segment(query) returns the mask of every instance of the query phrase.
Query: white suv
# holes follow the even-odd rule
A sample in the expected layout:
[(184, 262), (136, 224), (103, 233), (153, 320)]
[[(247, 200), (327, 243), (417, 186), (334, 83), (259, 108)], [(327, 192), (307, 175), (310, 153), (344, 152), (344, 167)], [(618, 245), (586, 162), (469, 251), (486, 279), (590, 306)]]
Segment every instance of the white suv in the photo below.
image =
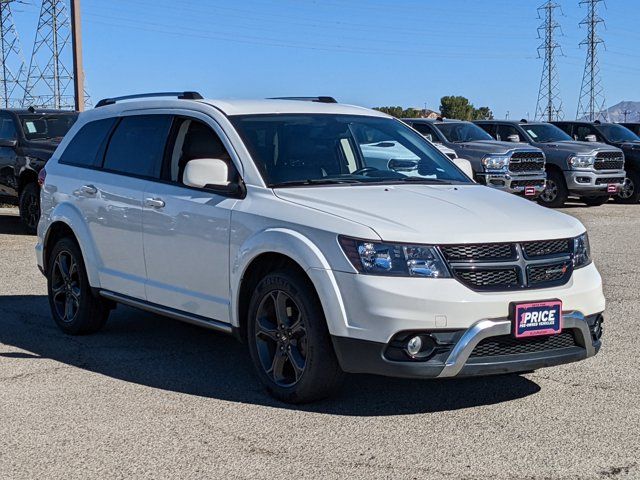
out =
[[(344, 372), (427, 378), (520, 372), (585, 359), (599, 351), (605, 305), (600, 276), (591, 260), (585, 228), (576, 219), (472, 182), (449, 159), (415, 131), (398, 120), (372, 110), (337, 104), (331, 99), (235, 101), (207, 100), (189, 91), (174, 98), (138, 99), (131, 97), (101, 101), (98, 108), (82, 114), (41, 174), (42, 208), (36, 259), (46, 275), (53, 318), (66, 333), (77, 334), (98, 331), (117, 303), (131, 306), (234, 335), (246, 342), (260, 379), (276, 397), (289, 402), (305, 402), (326, 396), (338, 386)], [(387, 143), (411, 153), (409, 159), (370, 160), (367, 153)]]

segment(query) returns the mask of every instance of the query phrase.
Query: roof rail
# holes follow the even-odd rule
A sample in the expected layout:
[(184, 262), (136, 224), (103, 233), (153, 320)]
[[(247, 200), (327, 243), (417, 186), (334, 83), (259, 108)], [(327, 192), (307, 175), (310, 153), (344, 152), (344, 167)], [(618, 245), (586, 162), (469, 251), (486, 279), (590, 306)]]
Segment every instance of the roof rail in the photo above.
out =
[(274, 100), (285, 100), (306, 101), (320, 103), (338, 103), (334, 97), (328, 96), (318, 96), (314, 97), (276, 97), (268, 98)]
[(198, 100), (203, 99), (202, 95), (194, 91), (186, 91), (182, 92), (164, 92), (150, 93), (138, 94), (102, 99), (97, 103), (95, 108), (111, 105), (123, 100), (137, 99), (142, 98), (165, 97), (175, 97), (179, 99)]

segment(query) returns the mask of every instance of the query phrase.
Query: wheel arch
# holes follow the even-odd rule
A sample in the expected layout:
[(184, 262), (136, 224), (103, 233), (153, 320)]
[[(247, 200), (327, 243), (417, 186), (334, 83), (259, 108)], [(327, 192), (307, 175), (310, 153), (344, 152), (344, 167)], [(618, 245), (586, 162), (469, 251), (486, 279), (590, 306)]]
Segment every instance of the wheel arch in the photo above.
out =
[(331, 334), (345, 333), (347, 324), (346, 313), (341, 295), (327, 260), (318, 247), (309, 239), (298, 232), (284, 229), (269, 229), (254, 235), (239, 249), (231, 270), (231, 321), (239, 337), (245, 339), (247, 316), (251, 296), (260, 279), (268, 272), (280, 267), (294, 268), (307, 278), (318, 296)]

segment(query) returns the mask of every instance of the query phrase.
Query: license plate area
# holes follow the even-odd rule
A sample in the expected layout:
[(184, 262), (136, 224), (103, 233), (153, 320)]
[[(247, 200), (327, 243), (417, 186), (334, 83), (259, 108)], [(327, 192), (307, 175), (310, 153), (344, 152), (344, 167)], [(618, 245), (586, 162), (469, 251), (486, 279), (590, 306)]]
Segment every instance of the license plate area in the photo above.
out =
[(516, 338), (524, 338), (536, 336), (553, 335), (562, 332), (562, 302), (559, 300), (548, 300), (528, 303), (511, 303), (511, 316), (513, 336)]
[(535, 196), (536, 194), (536, 192), (535, 187), (531, 186), (526, 186), (524, 192), (525, 196)]
[(609, 184), (607, 188), (607, 193), (611, 193), (614, 194), (618, 192), (618, 186), (615, 184)]

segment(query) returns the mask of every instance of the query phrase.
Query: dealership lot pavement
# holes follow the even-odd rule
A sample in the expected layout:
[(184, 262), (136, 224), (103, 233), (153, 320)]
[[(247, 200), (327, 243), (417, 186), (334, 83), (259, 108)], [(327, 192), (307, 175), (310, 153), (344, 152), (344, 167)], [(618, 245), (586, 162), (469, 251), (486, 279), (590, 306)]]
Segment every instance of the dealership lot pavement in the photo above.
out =
[(478, 478), (507, 479), (640, 478), (640, 206), (608, 205), (594, 208), (577, 205), (563, 210), (584, 222), (590, 233), (594, 258), (604, 278), (608, 307), (604, 348), (598, 356), (585, 362), (542, 370), (528, 375), (430, 382), (396, 380), (370, 376), (350, 377), (340, 396), (328, 401), (295, 409), (272, 400), (255, 380), (245, 347), (224, 336), (119, 306), (103, 332), (89, 337), (64, 337), (49, 317), (45, 281), (34, 264), (34, 238), (22, 235), (14, 209), (0, 209), (0, 478), (32, 478), (290, 478)]

